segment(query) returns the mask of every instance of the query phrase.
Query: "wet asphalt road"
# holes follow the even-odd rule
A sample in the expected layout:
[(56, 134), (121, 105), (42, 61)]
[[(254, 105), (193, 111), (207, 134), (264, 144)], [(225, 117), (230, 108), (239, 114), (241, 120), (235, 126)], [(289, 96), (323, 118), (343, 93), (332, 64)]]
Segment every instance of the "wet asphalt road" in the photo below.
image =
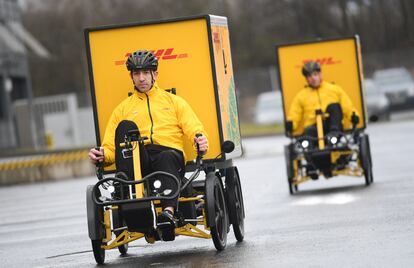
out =
[[(217, 253), (211, 240), (179, 237), (173, 242), (160, 242), (150, 245), (141, 240), (133, 242), (126, 257), (120, 257), (117, 250), (106, 251), (106, 267), (302, 267), (414, 267), (414, 178), (412, 174), (414, 149), (414, 121), (404, 119), (397, 121), (370, 125), (369, 129), (374, 165), (374, 184), (365, 188), (363, 178), (338, 177), (328, 180), (311, 181), (300, 185), (300, 193), (295, 196), (289, 196), (285, 173), (285, 165), (281, 147), (287, 140), (282, 137), (244, 139), (246, 156), (235, 161), (241, 175), (247, 217), (245, 223), (245, 242), (237, 243), (231, 230), (226, 250)], [(87, 232), (85, 201), (85, 187), (95, 182), (95, 177), (75, 180), (0, 188), (1, 213), (0, 218), (0, 267), (95, 267)]]

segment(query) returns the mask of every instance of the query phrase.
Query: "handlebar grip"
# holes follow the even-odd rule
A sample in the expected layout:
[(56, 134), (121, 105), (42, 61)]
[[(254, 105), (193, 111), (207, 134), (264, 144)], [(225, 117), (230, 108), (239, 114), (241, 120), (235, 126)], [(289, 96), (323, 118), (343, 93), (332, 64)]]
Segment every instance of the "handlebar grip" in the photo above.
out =
[[(96, 168), (97, 166), (99, 168), (103, 166), (103, 162), (97, 161), (99, 162), (96, 162), (95, 166), (96, 164)], [(101, 151), (101, 147), (95, 147), (94, 149), (98, 151)]]
[[(102, 162), (98, 161), (97, 161), (95, 165), (96, 169), (96, 175), (98, 179), (98, 180), (102, 180), (103, 178), (103, 160)], [(94, 149), (98, 151), (101, 151), (101, 147), (95, 147)]]
[[(198, 154), (200, 154), (199, 145), (200, 144), (196, 143), (197, 151)], [(196, 136), (196, 138), (200, 137), (203, 135), (200, 133), (198, 133), (194, 136)]]

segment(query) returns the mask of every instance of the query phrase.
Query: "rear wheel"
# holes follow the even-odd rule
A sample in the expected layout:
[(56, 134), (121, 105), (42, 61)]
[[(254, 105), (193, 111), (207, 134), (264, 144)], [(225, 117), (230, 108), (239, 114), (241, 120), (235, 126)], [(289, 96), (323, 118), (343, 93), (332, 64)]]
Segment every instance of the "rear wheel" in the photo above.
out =
[(215, 246), (217, 250), (223, 250), (226, 246), (227, 239), (228, 219), (226, 204), (223, 186), (219, 178), (213, 173), (207, 174), (205, 189), (206, 209), (209, 227), (210, 227), (210, 232)]
[(244, 217), (245, 219), (244, 205), (242, 191), (239, 175), (236, 167), (231, 167), (226, 170), (226, 188), (227, 198), (228, 202), (230, 223), (232, 224), (234, 233), (236, 238), (239, 242), (243, 241), (244, 237)]
[(361, 163), (364, 173), (365, 181), (365, 185), (367, 186), (374, 182), (372, 168), (372, 160), (371, 156), (369, 140), (368, 135), (364, 135), (361, 137), (360, 142), (360, 159)]

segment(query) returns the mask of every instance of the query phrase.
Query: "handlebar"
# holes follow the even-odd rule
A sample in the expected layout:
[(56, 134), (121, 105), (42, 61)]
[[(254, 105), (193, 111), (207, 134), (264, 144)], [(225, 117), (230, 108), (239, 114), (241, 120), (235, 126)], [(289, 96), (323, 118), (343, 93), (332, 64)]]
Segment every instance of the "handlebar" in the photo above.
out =
[[(111, 181), (120, 183), (122, 185), (134, 185), (144, 183), (154, 176), (159, 175), (165, 175), (174, 181), (177, 190), (172, 195), (166, 196), (152, 196), (135, 199), (120, 200), (104, 201), (98, 200), (94, 194), (93, 201), (98, 205), (113, 205), (129, 203), (133, 203), (150, 201), (157, 200), (170, 200), (176, 198), (182, 190), (186, 188), (200, 173), (204, 168), (202, 158), (203, 160), (203, 154), (200, 150), (200, 145), (196, 142), (197, 156), (195, 160), (196, 170), (189, 179), (184, 185), (180, 187), (180, 183), (177, 177), (172, 174), (160, 171), (154, 172), (146, 176), (140, 180), (133, 181), (129, 181), (114, 177), (103, 178), (102, 168), (100, 167), (101, 174), (99, 182), (94, 185), (93, 191), (95, 192), (99, 186), (104, 185)], [(131, 142), (134, 141), (142, 142), (148, 139), (148, 137), (139, 137), (139, 130), (130, 130), (125, 136), (125, 142), (119, 144), (121, 148), (131, 148)], [(202, 136), (202, 133), (197, 133), (196, 136), (197, 138)], [(99, 165), (103, 166), (100, 161)], [(98, 162), (97, 164), (97, 169), (98, 171)], [(98, 150), (100, 148), (95, 148)]]
[[(98, 180), (102, 180), (103, 178), (103, 160), (102, 162), (98, 161), (95, 164), (95, 169), (96, 175), (98, 179)], [(100, 151), (101, 149), (101, 147), (96, 147), (93, 149)]]
[[(212, 165), (210, 164), (204, 164), (202, 160), (203, 159), (203, 155), (199, 148), (200, 147), (198, 143), (196, 143), (197, 151), (197, 156), (194, 162), (196, 167), (193, 173), (189, 178), (185, 184), (181, 186), (180, 180), (172, 174), (160, 171), (154, 172), (146, 176), (140, 180), (134, 181), (125, 180), (117, 177), (103, 178), (96, 184), (93, 189), (94, 193), (97, 191), (99, 186), (105, 187), (108, 182), (116, 182), (122, 185), (120, 186), (130, 185), (134, 185), (144, 183), (154, 176), (159, 175), (163, 175), (167, 176), (171, 181), (172, 179), (177, 187), (173, 194), (168, 196), (152, 196), (144, 197), (137, 199), (131, 199), (113, 200), (107, 201), (97, 200), (96, 193), (93, 197), (93, 202), (98, 205), (113, 205), (129, 203), (135, 203), (151, 201), (158, 200), (170, 200), (175, 198), (191, 183), (197, 178), (202, 171), (206, 172), (206, 173), (211, 171)], [(222, 148), (228, 148), (219, 154), (228, 153), (234, 150), (234, 145), (231, 141), (227, 141), (222, 145)], [(197, 132), (196, 136), (197, 138), (203, 135)], [(147, 139), (147, 137), (142, 137), (141, 141)], [(121, 190), (121, 198), (124, 198), (122, 192)], [(231, 143), (232, 147), (231, 145), (225, 143)], [(123, 145), (129, 145), (124, 143)]]
[(123, 148), (130, 147), (130, 143), (136, 141), (140, 143), (146, 141), (144, 140), (148, 140), (148, 138), (147, 136), (143, 136), (141, 137), (138, 130), (131, 130), (125, 135), (124, 142), (119, 144), (120, 147)]
[[(195, 162), (196, 168), (194, 172), (190, 177), (186, 183), (182, 186), (180, 191), (184, 190), (193, 180), (197, 178), (203, 168), (203, 160), (202, 162), (203, 155), (200, 150), (200, 147), (198, 143), (196, 143), (197, 155)], [(196, 136), (196, 138), (201, 137), (202, 135), (201, 133), (197, 133)]]
[(179, 195), (180, 191), (180, 183), (178, 179), (175, 175), (166, 172), (160, 171), (156, 171), (146, 176), (140, 180), (133, 181), (129, 181), (114, 177), (104, 178), (94, 185), (93, 190), (94, 193), (96, 192), (99, 186), (103, 185), (109, 181), (117, 182), (123, 185), (134, 185), (144, 183), (154, 176), (161, 175), (166, 176), (176, 184), (176, 191), (172, 195), (168, 196), (153, 196), (145, 197), (137, 199), (117, 200), (111, 201), (101, 201), (97, 199), (95, 194), (93, 196), (93, 200), (95, 204), (100, 205), (113, 205), (129, 203), (136, 203), (157, 200), (170, 200), (174, 199)]
[[(203, 154), (201, 153), (199, 144), (197, 142), (196, 144), (197, 152), (196, 163), (200, 163), (200, 165), (203, 157)], [(202, 135), (201, 133), (197, 133), (196, 136), (196, 138), (203, 136)]]

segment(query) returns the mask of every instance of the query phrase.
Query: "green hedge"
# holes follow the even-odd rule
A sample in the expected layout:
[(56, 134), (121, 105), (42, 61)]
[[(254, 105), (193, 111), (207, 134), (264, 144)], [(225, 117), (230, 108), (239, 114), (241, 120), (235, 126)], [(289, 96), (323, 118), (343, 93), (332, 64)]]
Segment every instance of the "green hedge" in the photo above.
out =
[(244, 137), (258, 136), (273, 135), (283, 134), (284, 133), (284, 129), (283, 124), (271, 124), (267, 125), (251, 124), (241, 124), (241, 135)]

